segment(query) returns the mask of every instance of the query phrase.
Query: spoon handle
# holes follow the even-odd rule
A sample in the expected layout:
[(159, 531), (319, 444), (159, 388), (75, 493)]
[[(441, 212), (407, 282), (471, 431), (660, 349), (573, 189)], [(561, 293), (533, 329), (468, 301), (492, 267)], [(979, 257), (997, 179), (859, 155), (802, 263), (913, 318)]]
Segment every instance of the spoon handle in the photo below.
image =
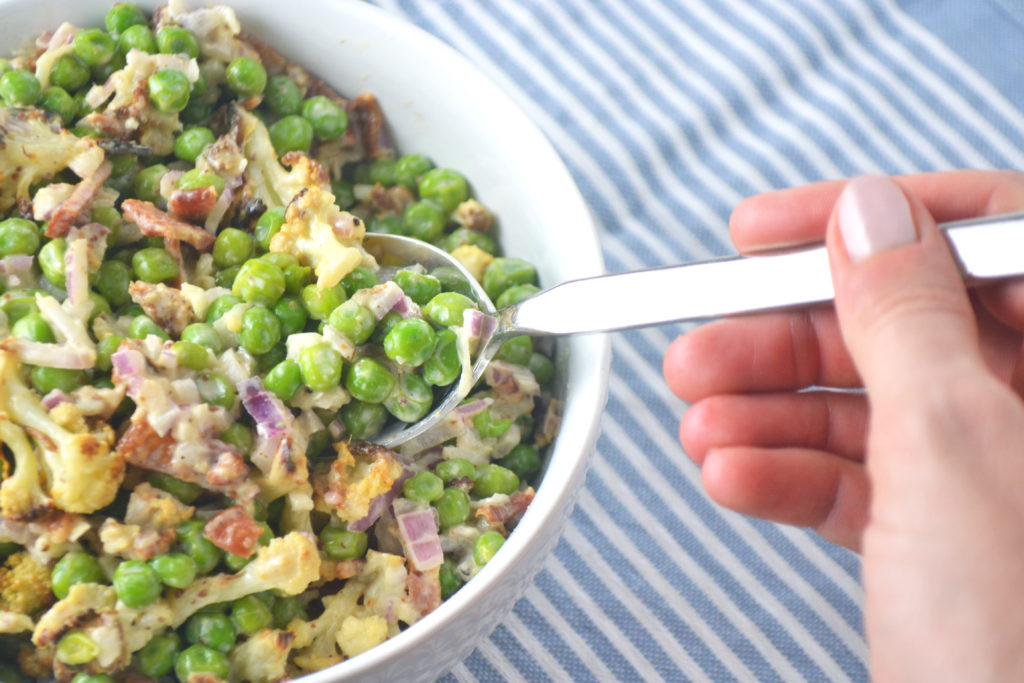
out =
[[(833, 300), (834, 294), (825, 246), (816, 247), (750, 257), (737, 257), (574, 280), (555, 286), (526, 300), (512, 310), (503, 311), (505, 321), (519, 333), (551, 335), (609, 331), (809, 305)], [(943, 228), (968, 285), (1024, 273), (1024, 213), (945, 223)]]

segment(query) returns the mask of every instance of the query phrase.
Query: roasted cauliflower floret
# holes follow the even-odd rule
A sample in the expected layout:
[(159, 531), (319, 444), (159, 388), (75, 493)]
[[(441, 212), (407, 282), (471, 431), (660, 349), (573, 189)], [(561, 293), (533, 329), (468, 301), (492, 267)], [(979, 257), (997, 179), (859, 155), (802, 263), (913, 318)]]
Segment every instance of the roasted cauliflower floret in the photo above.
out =
[(292, 632), (270, 629), (262, 629), (234, 648), (229, 656), (231, 667), (228, 674), (228, 682), (233, 683), (249, 682), (254, 683), (276, 683), (287, 678), (287, 662), (296, 636)]
[(16, 204), (30, 208), (30, 188), (69, 167), (81, 178), (95, 171), (104, 160), (104, 152), (92, 138), (79, 138), (62, 128), (39, 109), (18, 109), (0, 108), (0, 214), (5, 213)]
[(8, 351), (0, 351), (0, 411), (5, 412), (8, 418), (31, 434), (36, 443), (37, 452), (40, 456), (50, 495), (56, 505), (67, 512), (87, 514), (106, 506), (113, 501), (125, 472), (124, 460), (111, 448), (116, 434), (107, 424), (93, 432), (89, 431), (81, 416), (76, 420), (69, 414), (75, 410), (71, 404), (61, 404), (59, 412), (64, 414), (59, 422), (47, 412), (34, 392), (23, 384), (16, 371), (18, 363), (16, 356)]
[(39, 466), (34, 451), (23, 429), (9, 420), (6, 413), (0, 412), (0, 441), (12, 452), (14, 459), (14, 472), (0, 483), (0, 514), (9, 519), (19, 519), (28, 517), (34, 512), (52, 507), (52, 500), (44, 492), (40, 478)]
[(190, 616), (200, 609), (210, 604), (231, 601), (251, 594), (273, 589), (292, 595), (300, 593), (319, 577), (320, 556), (315, 541), (300, 532), (291, 532), (285, 536), (273, 539), (267, 546), (261, 547), (252, 561), (236, 574), (223, 574), (204, 577), (195, 581), (172, 601), (173, 617), (173, 626), (178, 627)]
[[(242, 139), (242, 150), (248, 162), (245, 171), (245, 180), (244, 189), (247, 194), (262, 201), (267, 208), (287, 206), (292, 199), (310, 182), (309, 173), (313, 168), (301, 166), (288, 171), (280, 163), (266, 127), (255, 115), (236, 107), (235, 115), (239, 117)], [(319, 178), (314, 181), (320, 183), (323, 179)]]
[(0, 609), (26, 615), (33, 615), (48, 606), (52, 597), (50, 582), (50, 569), (32, 557), (29, 553), (22, 551), (10, 555), (0, 569)]
[(326, 471), (318, 471), (314, 478), (315, 502), (318, 510), (333, 513), (346, 523), (359, 520), (369, 515), (371, 501), (389, 492), (402, 475), (403, 466), (393, 451), (373, 444), (339, 442), (334, 446), (338, 455)]

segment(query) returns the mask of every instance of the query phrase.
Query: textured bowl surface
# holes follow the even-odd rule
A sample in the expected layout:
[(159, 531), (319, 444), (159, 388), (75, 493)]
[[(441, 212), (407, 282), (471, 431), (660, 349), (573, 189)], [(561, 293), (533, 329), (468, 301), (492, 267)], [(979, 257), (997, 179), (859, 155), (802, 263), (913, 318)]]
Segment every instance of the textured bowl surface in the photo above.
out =
[[(601, 272), (604, 267), (591, 216), (564, 165), (544, 137), (509, 99), (465, 58), (425, 32), (368, 4), (340, 0), (236, 0), (224, 3), (235, 8), (246, 32), (256, 35), (349, 97), (368, 90), (378, 96), (400, 150), (427, 154), (439, 164), (461, 170), (471, 182), (475, 195), (499, 217), (504, 251), (536, 263), (544, 286)], [(412, 627), (369, 652), (306, 678), (310, 683), (365, 678), (412, 681), (436, 678), (468, 654), (500, 621), (525, 590), (555, 544), (582, 484), (587, 458), (592, 451), (606, 397), (610, 352), (607, 337), (589, 334), (560, 343), (562, 396), (565, 400), (564, 421), (533, 504), (494, 561), (446, 603)], [(0, 0), (0, 43), (5, 53), (66, 20), (81, 26), (100, 25), (113, 0)], [(149, 11), (163, 3), (135, 0)]]

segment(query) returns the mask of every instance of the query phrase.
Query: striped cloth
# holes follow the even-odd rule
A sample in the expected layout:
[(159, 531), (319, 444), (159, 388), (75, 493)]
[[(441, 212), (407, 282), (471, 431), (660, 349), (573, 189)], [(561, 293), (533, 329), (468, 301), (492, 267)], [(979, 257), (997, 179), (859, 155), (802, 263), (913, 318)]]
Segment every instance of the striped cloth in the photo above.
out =
[[(649, 267), (732, 253), (725, 228), (731, 209), (742, 197), (765, 190), (869, 172), (899, 173), (961, 167), (1024, 167), (1024, 117), (1020, 115), (1024, 11), (1016, 0), (478, 0), (373, 0), (448, 42), (478, 65), (517, 101), (555, 144), (596, 216), (609, 272)], [(451, 680), (715, 680), (867, 680), (858, 558), (798, 529), (763, 523), (724, 511), (706, 499), (696, 469), (682, 452), (675, 434), (684, 405), (668, 393), (660, 374), (661, 356), (682, 325), (614, 335), (609, 405), (584, 491), (562, 539), (530, 590), (487, 640), (447, 676)]]

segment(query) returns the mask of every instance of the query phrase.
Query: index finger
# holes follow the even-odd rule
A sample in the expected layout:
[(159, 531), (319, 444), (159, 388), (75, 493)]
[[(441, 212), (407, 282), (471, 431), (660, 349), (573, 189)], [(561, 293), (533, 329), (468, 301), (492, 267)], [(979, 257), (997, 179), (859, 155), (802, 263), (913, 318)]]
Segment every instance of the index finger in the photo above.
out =
[[(739, 202), (730, 219), (730, 236), (739, 253), (751, 253), (823, 241), (827, 222), (837, 199), (845, 184), (845, 179), (822, 182), (756, 195)], [(898, 182), (921, 199), (938, 223), (1021, 210), (1024, 206), (1024, 174), (1016, 171), (960, 170), (897, 176)]]

